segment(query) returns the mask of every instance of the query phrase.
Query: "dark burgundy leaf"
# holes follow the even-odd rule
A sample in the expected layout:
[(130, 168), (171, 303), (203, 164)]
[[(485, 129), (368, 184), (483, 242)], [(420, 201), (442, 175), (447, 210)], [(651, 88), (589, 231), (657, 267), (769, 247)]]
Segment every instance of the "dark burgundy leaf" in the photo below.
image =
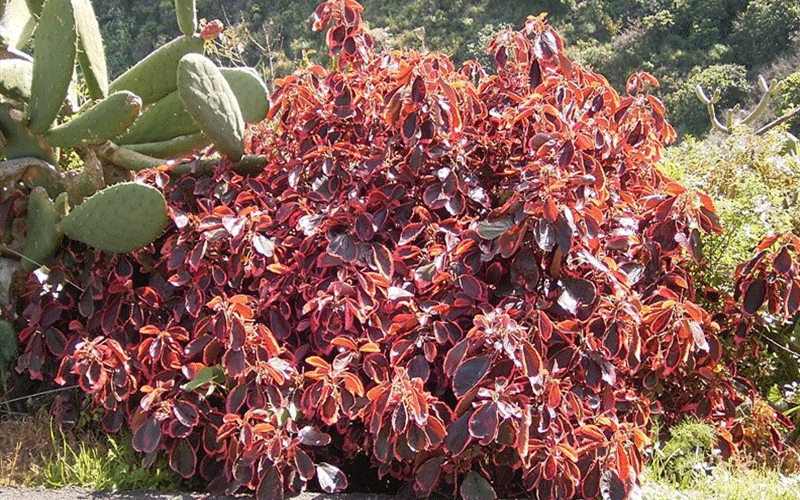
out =
[(401, 233), (398, 245), (405, 245), (411, 242), (415, 239), (421, 234), (422, 234), (425, 228), (425, 225), (421, 223), (411, 223), (404, 227)]
[(437, 484), (442, 471), (442, 465), (445, 461), (445, 457), (435, 457), (428, 460), (419, 467), (415, 474), (415, 479), (414, 488), (416, 492), (425, 495), (429, 494)]
[(66, 349), (67, 340), (63, 333), (59, 330), (55, 328), (48, 328), (45, 334), (45, 343), (48, 349), (56, 358), (60, 358), (64, 353), (65, 347)]
[(471, 435), (475, 438), (488, 442), (494, 441), (499, 423), (497, 409), (497, 403), (492, 402), (483, 405), (473, 413), (469, 421), (469, 430)]
[(159, 446), (161, 438), (161, 428), (160, 424), (155, 418), (151, 416), (137, 429), (133, 436), (132, 442), (132, 446), (135, 450), (146, 454), (154, 452)]
[(270, 466), (263, 471), (257, 488), (255, 496), (257, 500), (284, 500), (284, 488), (282, 476), (275, 466)]
[(177, 402), (173, 408), (173, 412), (178, 420), (185, 426), (190, 427), (190, 428), (198, 424), (200, 419), (197, 409), (191, 404), (183, 402)]
[(412, 113), (405, 119), (402, 126), (403, 136), (406, 141), (410, 140), (416, 135), (417, 129), (417, 117), (416, 113)]
[(455, 374), (457, 367), (459, 366), (465, 355), (469, 346), (469, 342), (468, 339), (464, 339), (456, 344), (448, 351), (444, 361), (444, 369), (446, 374), (451, 377)]
[(458, 366), (453, 377), (453, 389), (456, 397), (462, 397), (474, 387), (486, 374), (491, 364), (492, 359), (488, 354), (471, 358), (464, 361)]
[(169, 461), (170, 467), (182, 477), (188, 479), (194, 474), (197, 460), (195, 452), (185, 439), (179, 439), (171, 452)]
[(616, 472), (612, 470), (605, 470), (602, 475), (600, 482), (600, 491), (602, 500), (625, 500), (628, 496), (627, 488)]
[(755, 279), (749, 284), (745, 293), (742, 306), (745, 313), (750, 314), (755, 314), (759, 309), (763, 303), (766, 297), (767, 288), (766, 285), (766, 280), (762, 278)]
[(791, 269), (792, 265), (792, 259), (785, 245), (775, 257), (773, 261), (773, 266), (776, 271), (781, 274), (788, 274)]
[(298, 439), (300, 443), (304, 445), (317, 447), (321, 446), (325, 446), (330, 443), (331, 439), (329, 435), (319, 431), (310, 426), (305, 426), (298, 432)]
[(534, 226), (534, 238), (539, 248), (546, 252), (550, 251), (555, 247), (557, 240), (554, 225), (545, 218), (539, 218)]
[(471, 412), (467, 412), (456, 420), (455, 420), (448, 426), (445, 441), (445, 447), (452, 455), (456, 456), (465, 450), (471, 439), (471, 437), (468, 426), (469, 420), (471, 416)]
[(414, 80), (412, 86), (411, 95), (413, 103), (419, 103), (423, 101), (426, 95), (425, 80), (420, 76), (416, 76)]
[(295, 452), (294, 460), (297, 471), (304, 481), (310, 481), (314, 476), (315, 472), (315, 468), (313, 463), (306, 453), (298, 449)]
[(339, 234), (330, 241), (326, 249), (328, 253), (339, 257), (345, 261), (352, 262), (356, 260), (357, 254), (357, 248), (355, 242), (351, 236), (347, 234)]

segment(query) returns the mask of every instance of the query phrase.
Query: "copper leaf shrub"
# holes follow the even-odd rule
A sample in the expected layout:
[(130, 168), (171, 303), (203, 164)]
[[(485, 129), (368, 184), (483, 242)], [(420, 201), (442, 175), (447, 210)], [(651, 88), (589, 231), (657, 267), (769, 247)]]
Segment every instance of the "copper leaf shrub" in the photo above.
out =
[(271, 119), (250, 132), (249, 153), (267, 155), (270, 163), (258, 176), (242, 177), (224, 165), (211, 176), (188, 174), (170, 179), (166, 167), (141, 177), (165, 191), (172, 223), (157, 243), (132, 255), (104, 255), (71, 241), (44, 284), (31, 278), (21, 337), (26, 347), (17, 367), (36, 377), (57, 374), (57, 381), (76, 381), (105, 411), (105, 428), (131, 427), (134, 447), (151, 459), (163, 451), (182, 477), (203, 476), (214, 490), (253, 491), (258, 498), (273, 499), (312, 485), (328, 492), (346, 489), (355, 458), (367, 456), (379, 475), (410, 482), (420, 497), (436, 490), (468, 500), (537, 492), (539, 498), (625, 497), (638, 479), (654, 413), (669, 421), (694, 413), (718, 423), (722, 450), (733, 454), (742, 437), (735, 410), (741, 400), (721, 365), (720, 325), (697, 302), (688, 264), (699, 257), (700, 234), (719, 231), (711, 200), (673, 182), (654, 167), (665, 143), (675, 138), (659, 100), (643, 92), (654, 80), (647, 74), (635, 74), (621, 97), (601, 77), (565, 57), (561, 39), (540, 17), (529, 17), (522, 31), (504, 31), (490, 44), (496, 75), (471, 62), (458, 70), (444, 54), (409, 52), (375, 53), (355, 0), (329, 0), (317, 8), (315, 28), (325, 29), (335, 69), (312, 66), (276, 82)]

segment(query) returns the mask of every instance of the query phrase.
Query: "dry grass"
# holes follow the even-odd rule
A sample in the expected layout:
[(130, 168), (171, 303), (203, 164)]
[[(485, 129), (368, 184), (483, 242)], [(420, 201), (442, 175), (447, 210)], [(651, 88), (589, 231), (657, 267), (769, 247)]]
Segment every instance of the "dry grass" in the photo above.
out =
[(41, 484), (47, 468), (52, 463), (62, 461), (65, 448), (78, 449), (82, 447), (100, 453), (106, 453), (109, 447), (108, 442), (101, 433), (87, 430), (78, 430), (61, 433), (47, 407), (42, 407), (35, 414), (23, 416), (13, 415), (0, 415), (0, 486), (25, 485)]
[(43, 409), (33, 415), (22, 417), (0, 415), (0, 486), (21, 485), (28, 484), (41, 473), (50, 458), (55, 454), (55, 450), (50, 431), (52, 418), (47, 410)]

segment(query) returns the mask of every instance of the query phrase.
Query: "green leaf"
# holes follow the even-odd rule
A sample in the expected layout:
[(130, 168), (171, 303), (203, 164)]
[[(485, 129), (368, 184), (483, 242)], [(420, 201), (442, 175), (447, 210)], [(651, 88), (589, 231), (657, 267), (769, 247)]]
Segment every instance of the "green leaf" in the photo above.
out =
[(460, 488), (460, 493), (463, 500), (494, 500), (497, 498), (495, 492), (486, 479), (479, 474), (473, 471), (468, 472), (463, 481)]
[(194, 379), (181, 386), (181, 389), (185, 391), (192, 391), (201, 387), (209, 383), (219, 384), (224, 382), (225, 376), (223, 370), (217, 365), (213, 366), (208, 366), (203, 368), (195, 375)]

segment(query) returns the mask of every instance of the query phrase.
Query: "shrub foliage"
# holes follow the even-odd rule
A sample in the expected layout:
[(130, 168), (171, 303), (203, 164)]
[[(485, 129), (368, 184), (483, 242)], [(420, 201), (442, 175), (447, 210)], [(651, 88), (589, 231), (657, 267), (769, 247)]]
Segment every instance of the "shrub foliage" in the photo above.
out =
[[(654, 414), (670, 422), (688, 413), (717, 422), (722, 452), (732, 454), (743, 437), (736, 421), (737, 394), (721, 360), (720, 325), (698, 303), (688, 266), (699, 257), (700, 234), (719, 231), (710, 198), (685, 189), (654, 168), (665, 143), (675, 138), (661, 102), (644, 91), (656, 81), (646, 73), (633, 75), (622, 97), (603, 78), (565, 57), (561, 39), (541, 16), (529, 17), (522, 31), (503, 31), (489, 46), (498, 71), (490, 75), (474, 62), (457, 69), (443, 54), (410, 52), (375, 53), (355, 0), (329, 0), (317, 7), (315, 29), (325, 29), (335, 68), (312, 66), (277, 81), (269, 120), (250, 131), (249, 152), (269, 156), (269, 165), (258, 175), (243, 177), (224, 164), (212, 175), (171, 175), (167, 166), (141, 174), (141, 179), (165, 191), (172, 222), (157, 243), (131, 255), (109, 255), (70, 241), (45, 279), (30, 278), (20, 323), (24, 351), (16, 367), (36, 378), (57, 374), (57, 382), (75, 381), (105, 410), (104, 427), (110, 431), (130, 426), (133, 446), (151, 461), (165, 451), (172, 468), (185, 477), (200, 475), (217, 491), (253, 490), (258, 498), (273, 499), (314, 482), (325, 492), (345, 489), (358, 457), (367, 457), (380, 475), (410, 482), (420, 496), (439, 490), (469, 500), (531, 492), (542, 498), (625, 497), (640, 473)], [(745, 314), (756, 304), (750, 284), (745, 291)]]

